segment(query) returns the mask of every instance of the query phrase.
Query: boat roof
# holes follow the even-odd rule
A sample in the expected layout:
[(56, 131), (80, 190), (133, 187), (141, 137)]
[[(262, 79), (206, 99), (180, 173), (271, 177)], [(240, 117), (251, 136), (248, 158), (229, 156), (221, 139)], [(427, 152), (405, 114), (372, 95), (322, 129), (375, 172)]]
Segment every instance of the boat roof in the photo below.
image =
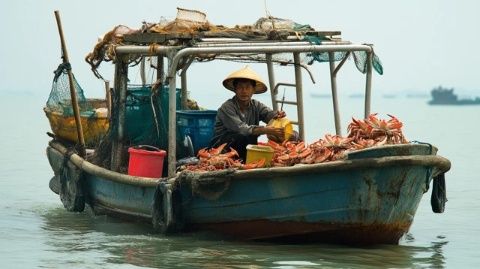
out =
[[(211, 24), (207, 21), (193, 21), (181, 19), (178, 14), (176, 19), (168, 23), (144, 24), (141, 29), (135, 30), (122, 25), (117, 26), (105, 35), (103, 39), (97, 44), (92, 52), (87, 55), (86, 59), (98, 77), (96, 70), (102, 61), (115, 61), (121, 55), (128, 55), (128, 61), (132, 62), (139, 61), (142, 57), (155, 56), (165, 56), (172, 59), (177, 54), (184, 56), (190, 56), (189, 63), (194, 61), (201, 62), (217, 59), (240, 62), (266, 62), (269, 53), (272, 57), (268, 60), (282, 65), (294, 63), (294, 53), (300, 53), (300, 63), (309, 65), (315, 62), (329, 62), (333, 56), (335, 61), (340, 61), (350, 56), (350, 52), (358, 54), (353, 56), (358, 69), (365, 74), (365, 62), (367, 53), (373, 52), (373, 46), (369, 44), (356, 44), (342, 39), (340, 31), (331, 30), (327, 31), (317, 31), (309, 25), (304, 25), (288, 20), (271, 17), (261, 18), (253, 25), (238, 25), (231, 27)], [(383, 71), (379, 59), (374, 54), (374, 69), (382, 75)], [(195, 16), (197, 11), (189, 12), (187, 16)], [(336, 52), (330, 56), (328, 52)], [(177, 71), (182, 68), (175, 68)]]

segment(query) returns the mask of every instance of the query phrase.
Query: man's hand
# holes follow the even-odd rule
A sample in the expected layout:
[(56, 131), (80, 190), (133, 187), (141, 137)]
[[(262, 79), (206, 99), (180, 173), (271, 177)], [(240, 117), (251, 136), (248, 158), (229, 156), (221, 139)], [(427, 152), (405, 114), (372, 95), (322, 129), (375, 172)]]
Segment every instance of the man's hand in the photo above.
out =
[(265, 134), (277, 137), (278, 138), (283, 138), (285, 136), (285, 132), (283, 128), (281, 128), (267, 127), (269, 126), (265, 127)]
[(282, 118), (286, 116), (286, 115), (285, 111), (277, 111), (277, 114), (272, 118), (277, 119)]

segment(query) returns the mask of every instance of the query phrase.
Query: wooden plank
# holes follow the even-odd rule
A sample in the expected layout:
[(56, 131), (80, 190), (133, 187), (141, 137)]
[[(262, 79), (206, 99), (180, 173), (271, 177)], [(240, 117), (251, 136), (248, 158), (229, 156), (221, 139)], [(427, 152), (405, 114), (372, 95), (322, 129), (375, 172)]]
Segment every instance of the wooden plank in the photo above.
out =
[[(256, 30), (250, 30), (246, 32), (230, 29), (232, 30), (218, 31), (209, 31), (193, 33), (138, 33), (127, 35), (124, 36), (124, 41), (129, 43), (142, 44), (146, 44), (157, 43), (162, 44), (169, 40), (175, 40), (196, 39), (214, 37), (232, 37), (233, 34), (245, 40), (258, 40), (260, 37), (263, 41), (268, 37), (273, 38), (276, 36), (280, 40), (284, 40), (287, 36), (296, 34), (296, 31), (286, 31), (282, 30), (275, 32), (277, 35), (272, 35), (273, 32), (268, 32)], [(305, 35), (323, 37), (337, 37), (341, 35), (341, 31), (308, 31), (301, 34)]]
[(306, 35), (323, 36), (339, 36), (341, 35), (341, 31), (308, 31), (304, 34)]
[(169, 34), (157, 33), (137, 33), (135, 34), (125, 35), (123, 39), (124, 39), (125, 42), (136, 43), (146, 44), (151, 43), (163, 43), (169, 40), (188, 39), (192, 39), (196, 37), (196, 35), (195, 34), (185, 33), (173, 33)]

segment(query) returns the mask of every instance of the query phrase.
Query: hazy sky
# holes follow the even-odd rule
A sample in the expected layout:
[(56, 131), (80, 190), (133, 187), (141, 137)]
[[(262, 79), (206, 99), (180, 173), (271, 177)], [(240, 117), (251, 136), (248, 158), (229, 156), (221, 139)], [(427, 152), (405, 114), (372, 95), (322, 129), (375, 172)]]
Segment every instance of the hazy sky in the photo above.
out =
[[(318, 30), (340, 30), (344, 40), (373, 43), (377, 54), (383, 63), (385, 75), (373, 77), (374, 90), (382, 93), (406, 91), (422, 91), (426, 93), (436, 85), (455, 87), (462, 95), (480, 95), (480, 74), (477, 65), (480, 61), (480, 55), (477, 49), (480, 39), (478, 34), (480, 2), (473, 0), (447, 1), (437, 0), (419, 0), (389, 1), (381, 0), (307, 1), (267, 0), (267, 6), (270, 14), (277, 17), (288, 18), (303, 24), (309, 24)], [(222, 1), (218, 0), (152, 1), (137, 1), (89, 0), (77, 1), (55, 0), (1, 0), (0, 5), (1, 34), (0, 67), (0, 91), (17, 92), (32, 92), (47, 96), (50, 90), (53, 71), (60, 62), (60, 43), (53, 13), (57, 8), (61, 13), (70, 59), (76, 76), (89, 95), (97, 95), (104, 85), (94, 77), (84, 59), (85, 55), (92, 50), (98, 38), (118, 24), (123, 24), (133, 28), (141, 27), (141, 21), (158, 22), (162, 16), (172, 20), (176, 14), (176, 7), (197, 9), (207, 13), (207, 18), (211, 23), (232, 26), (236, 24), (252, 24), (260, 17), (265, 16), (264, 0)], [(198, 74), (192, 74), (192, 80), (198, 78), (202, 87), (215, 88), (221, 87), (219, 82), (228, 72), (224, 70), (192, 67)], [(352, 71), (353, 62), (349, 61), (345, 72), (339, 74), (339, 87), (348, 93), (364, 87), (363, 76)], [(315, 75), (320, 87), (329, 86), (328, 78)], [(108, 62), (102, 69), (107, 74), (112, 68)], [(355, 79), (350, 79), (349, 75), (354, 73)], [(310, 82), (306, 87), (313, 87)], [(195, 87), (190, 83), (189, 88)]]

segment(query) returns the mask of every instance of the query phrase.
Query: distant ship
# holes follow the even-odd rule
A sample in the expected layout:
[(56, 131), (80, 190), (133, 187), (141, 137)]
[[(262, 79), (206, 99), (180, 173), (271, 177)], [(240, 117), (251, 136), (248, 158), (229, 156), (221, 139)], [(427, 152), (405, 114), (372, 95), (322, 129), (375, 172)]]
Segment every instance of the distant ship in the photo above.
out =
[(382, 97), (385, 98), (392, 99), (398, 97), (394, 94), (383, 94)]
[(428, 102), (430, 105), (480, 105), (480, 98), (476, 97), (475, 99), (458, 99), (457, 95), (453, 93), (454, 89), (450, 87), (450, 89), (439, 86), (439, 87), (434, 88), (431, 92), (432, 98), (433, 99)]
[(365, 96), (364, 94), (360, 93), (354, 93), (356, 94), (351, 94), (347, 97), (352, 98), (364, 98)]
[(422, 93), (409, 93), (405, 96), (408, 98), (428, 98), (429, 96), (428, 94)]
[(331, 98), (332, 95), (330, 94), (323, 94), (315, 93), (311, 93), (310, 96), (314, 98)]

